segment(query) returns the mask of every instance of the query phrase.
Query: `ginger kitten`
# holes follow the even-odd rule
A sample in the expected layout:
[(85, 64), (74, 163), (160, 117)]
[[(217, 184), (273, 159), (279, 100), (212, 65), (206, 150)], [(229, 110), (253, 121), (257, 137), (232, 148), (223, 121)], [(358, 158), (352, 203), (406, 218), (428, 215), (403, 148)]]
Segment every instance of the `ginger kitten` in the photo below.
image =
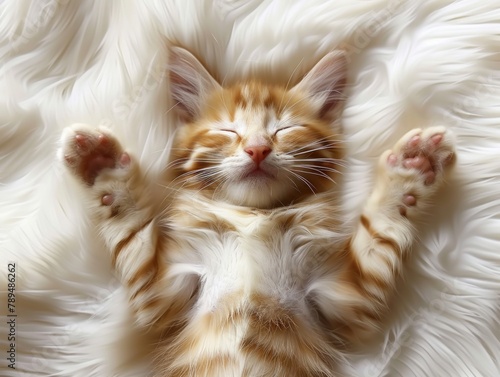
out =
[(62, 161), (92, 199), (93, 205), (89, 212), (109, 249), (114, 268), (129, 292), (130, 304), (139, 325), (157, 331), (163, 339), (155, 358), (155, 376), (210, 376), (327, 377), (336, 375), (336, 367), (342, 355), (339, 345), (364, 339), (376, 331), (402, 268), (402, 262), (416, 237), (414, 222), (431, 204), (432, 196), (443, 183), (445, 172), (453, 161), (454, 149), (451, 134), (443, 127), (412, 130), (380, 158), (374, 187), (354, 229), (346, 229), (340, 220), (336, 184), (342, 164), (340, 125), (346, 79), (346, 60), (341, 52), (328, 53), (293, 89), (253, 81), (243, 82), (227, 88), (220, 86), (193, 55), (180, 48), (172, 48), (169, 71), (172, 95), (181, 121), (172, 152), (171, 175), (172, 195), (154, 204), (146, 193), (148, 185), (135, 159), (108, 130), (79, 124), (66, 129), (62, 138)]

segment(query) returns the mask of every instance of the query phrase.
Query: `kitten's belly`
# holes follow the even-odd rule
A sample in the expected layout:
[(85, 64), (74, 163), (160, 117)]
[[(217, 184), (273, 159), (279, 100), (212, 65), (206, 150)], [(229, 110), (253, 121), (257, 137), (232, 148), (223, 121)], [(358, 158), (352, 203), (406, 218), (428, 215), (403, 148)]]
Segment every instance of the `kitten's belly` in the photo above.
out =
[(301, 377), (308, 376), (333, 377), (335, 365), (334, 358), (338, 354), (324, 334), (309, 319), (283, 306), (273, 298), (257, 295), (241, 296), (231, 294), (219, 300), (220, 305), (211, 312), (195, 312), (171, 349), (174, 353), (172, 375), (224, 377), (235, 376)]
[[(302, 234), (294, 234), (293, 230), (275, 227), (269, 219), (263, 216), (256, 216), (245, 218), (238, 218), (239, 213), (225, 213), (225, 217), (232, 219), (230, 224), (225, 228), (220, 225), (225, 219), (210, 217), (217, 226), (211, 227), (208, 220), (201, 222), (202, 226), (189, 226), (189, 221), (174, 225), (172, 232), (175, 238), (178, 251), (175, 263), (183, 266), (187, 273), (197, 274), (201, 282), (197, 307), (198, 313), (210, 313), (217, 309), (228, 297), (249, 297), (257, 295), (271, 297), (285, 307), (289, 307), (305, 315), (309, 313), (305, 301), (305, 284), (311, 264), (306, 255), (314, 254), (312, 247), (308, 247)], [(185, 268), (190, 264), (193, 268)], [(299, 243), (298, 237), (302, 237)]]
[[(189, 228), (186, 223), (175, 227), (174, 232), (180, 255), (187, 257), (182, 263), (193, 263), (198, 265), (191, 270), (199, 274), (200, 282), (199, 296), (187, 324), (174, 348), (181, 351), (176, 357), (176, 364), (180, 367), (198, 371), (193, 376), (284, 376), (332, 376), (334, 350), (327, 351), (331, 346), (311, 311), (305, 296), (308, 273), (307, 267), (311, 265), (307, 258), (308, 246), (304, 239), (281, 227), (276, 227), (265, 217), (254, 217), (238, 218), (238, 214), (225, 213), (226, 217), (232, 220), (231, 227), (206, 228), (207, 222), (203, 221), (204, 229)], [(310, 373), (314, 368), (318, 373)]]

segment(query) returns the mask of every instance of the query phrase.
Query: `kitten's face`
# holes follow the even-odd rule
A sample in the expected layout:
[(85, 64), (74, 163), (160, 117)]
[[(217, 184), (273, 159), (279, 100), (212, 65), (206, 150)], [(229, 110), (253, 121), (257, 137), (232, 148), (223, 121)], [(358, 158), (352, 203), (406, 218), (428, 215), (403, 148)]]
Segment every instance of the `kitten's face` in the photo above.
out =
[[(187, 87), (186, 78), (174, 70), (171, 76), (173, 97), (178, 101), (178, 109), (185, 124), (179, 129), (174, 149), (174, 157), (178, 172), (178, 178), (185, 186), (200, 190), (214, 199), (244, 206), (268, 208), (284, 205), (325, 190), (331, 186), (339, 169), (341, 154), (338, 131), (338, 117), (340, 113), (341, 89), (324, 88), (324, 82), (318, 81), (318, 77), (306, 77), (300, 84), (290, 90), (280, 87), (251, 82), (240, 84), (227, 88), (221, 88), (205, 71), (201, 72), (210, 88)], [(191, 64), (198, 75), (201, 69), (196, 60), (188, 62), (183, 55), (182, 65)], [(196, 98), (197, 103), (189, 103), (197, 89), (201, 95)], [(345, 76), (340, 83), (337, 76), (334, 81), (340, 86), (345, 85)], [(335, 74), (340, 71), (335, 67), (327, 73)], [(325, 66), (320, 66), (320, 74), (325, 74)], [(201, 83), (198, 77), (194, 84)], [(311, 89), (314, 84), (321, 87)]]

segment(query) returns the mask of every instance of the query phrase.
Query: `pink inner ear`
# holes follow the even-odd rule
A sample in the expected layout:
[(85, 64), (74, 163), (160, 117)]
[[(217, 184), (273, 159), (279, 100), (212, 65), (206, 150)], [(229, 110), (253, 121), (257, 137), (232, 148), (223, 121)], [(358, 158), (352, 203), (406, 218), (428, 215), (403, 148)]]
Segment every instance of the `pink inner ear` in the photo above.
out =
[(197, 114), (195, 113), (195, 109), (188, 105), (189, 101), (186, 97), (192, 96), (197, 97), (197, 88), (193, 84), (193, 83), (187, 80), (180, 75), (173, 71), (170, 71), (169, 77), (171, 85), (172, 98), (174, 102), (175, 108), (182, 120), (186, 121), (190, 121), (194, 119)]
[(320, 117), (325, 117), (329, 113), (335, 109), (340, 103), (344, 101), (343, 91), (344, 91), (347, 82), (346, 78), (342, 78), (342, 79), (335, 83), (335, 87), (330, 90), (327, 98), (322, 107), (320, 111)]
[(346, 86), (347, 78), (347, 61), (343, 52), (339, 51), (335, 51), (328, 54), (316, 64), (297, 86), (300, 90), (310, 94), (310, 96), (318, 101), (323, 101), (320, 108), (319, 116), (323, 118), (328, 116), (342, 104), (344, 100), (343, 92)]
[(198, 88), (191, 82), (187, 80), (175, 72), (170, 71), (170, 80), (172, 87), (172, 88), (176, 90), (176, 93), (180, 93), (182, 92), (191, 94), (195, 94), (198, 92)]
[(176, 110), (181, 118), (186, 121), (192, 121), (198, 116), (206, 94), (220, 87), (199, 61), (188, 51), (178, 47), (173, 47), (170, 49), (169, 72), (170, 87)]

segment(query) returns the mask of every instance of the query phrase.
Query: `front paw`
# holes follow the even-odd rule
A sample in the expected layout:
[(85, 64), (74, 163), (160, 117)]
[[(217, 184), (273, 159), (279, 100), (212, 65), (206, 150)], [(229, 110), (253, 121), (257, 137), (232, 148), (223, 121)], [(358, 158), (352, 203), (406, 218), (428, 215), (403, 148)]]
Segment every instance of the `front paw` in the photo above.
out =
[(116, 138), (112, 135), (110, 131), (104, 128), (93, 128), (89, 126), (81, 124), (77, 124), (65, 129), (62, 136), (62, 146), (60, 152), (60, 157), (63, 161), (65, 165), (76, 177), (80, 179), (89, 186), (93, 186), (97, 177), (107, 169), (127, 169), (130, 165), (130, 156), (125, 152)]
[(386, 151), (380, 159), (380, 164), (392, 187), (390, 191), (400, 203), (398, 207), (401, 214), (406, 216), (408, 210), (427, 204), (436, 190), (442, 185), (446, 172), (455, 160), (455, 149), (452, 134), (444, 127), (431, 127), (423, 130), (419, 129), (411, 130), (398, 141), (392, 150)]

